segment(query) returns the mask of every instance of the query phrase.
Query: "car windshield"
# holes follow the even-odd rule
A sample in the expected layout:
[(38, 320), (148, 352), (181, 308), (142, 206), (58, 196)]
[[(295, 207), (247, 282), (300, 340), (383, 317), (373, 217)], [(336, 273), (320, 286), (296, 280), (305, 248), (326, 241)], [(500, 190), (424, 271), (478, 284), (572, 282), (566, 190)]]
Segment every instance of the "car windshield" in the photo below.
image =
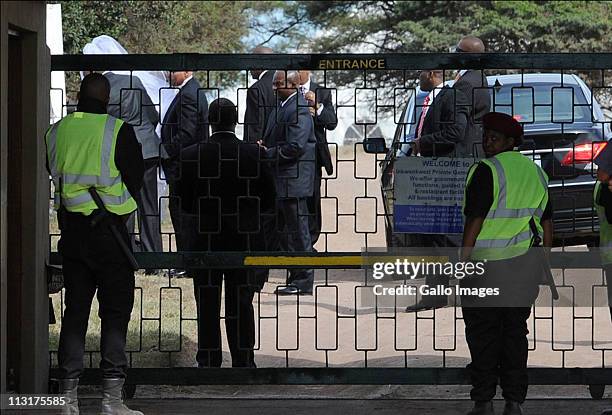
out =
[(559, 84), (551, 83), (533, 83), (529, 85), (511, 84), (504, 85), (500, 88), (493, 88), (492, 100), (492, 110), (505, 113), (514, 116), (518, 121), (527, 123), (534, 122), (538, 123), (591, 121), (591, 115), (590, 108), (582, 91), (577, 85), (566, 85), (562, 88)]

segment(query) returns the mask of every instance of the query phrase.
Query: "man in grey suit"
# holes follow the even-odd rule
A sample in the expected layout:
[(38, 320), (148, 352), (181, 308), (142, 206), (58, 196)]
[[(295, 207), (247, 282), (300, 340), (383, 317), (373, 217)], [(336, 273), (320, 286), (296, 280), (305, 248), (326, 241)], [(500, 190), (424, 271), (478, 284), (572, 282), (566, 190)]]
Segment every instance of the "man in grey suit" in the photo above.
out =
[[(313, 121), (308, 108), (308, 103), (298, 91), (300, 84), (299, 71), (276, 71), (273, 80), (273, 88), (280, 102), (277, 108), (270, 115), (263, 141), (266, 158), (270, 160), (276, 181), (278, 218), (281, 232), (280, 245), (282, 250), (290, 252), (312, 252), (312, 247), (308, 217), (309, 215), (307, 201), (313, 195), (316, 157), (316, 141)], [(315, 272), (311, 269), (291, 269), (286, 287), (277, 287), (278, 295), (312, 294)]]
[[(140, 238), (140, 251), (149, 252), (162, 252), (162, 246), (160, 230), (158, 193), (157, 182), (160, 151), (160, 139), (155, 131), (157, 125), (159, 121), (159, 115), (140, 79), (135, 76), (121, 75), (106, 71), (105, 76), (109, 81), (111, 89), (107, 112), (114, 117), (122, 119), (133, 127), (137, 139), (140, 144), (145, 168), (144, 172), (143, 185), (139, 193), (133, 196), (138, 206), (138, 214)], [(127, 225), (129, 230), (134, 231), (135, 216), (131, 215)], [(147, 274), (154, 273), (154, 270), (145, 270)]]

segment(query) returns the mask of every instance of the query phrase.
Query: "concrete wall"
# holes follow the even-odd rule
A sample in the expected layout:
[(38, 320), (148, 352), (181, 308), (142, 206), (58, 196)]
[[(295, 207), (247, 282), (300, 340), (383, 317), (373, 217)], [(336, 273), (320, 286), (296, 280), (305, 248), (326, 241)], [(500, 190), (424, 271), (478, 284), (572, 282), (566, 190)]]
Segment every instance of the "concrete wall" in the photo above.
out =
[[(44, 2), (24, 1), (0, 1), (0, 229), (1, 280), (0, 285), (0, 392), (5, 393), (7, 385), (5, 369), (9, 365), (14, 366), (18, 372), (18, 391), (22, 393), (46, 392), (48, 372), (48, 301), (44, 267), (48, 249), (48, 210), (49, 184), (45, 166), (45, 149), (43, 137), (49, 123), (50, 56), (45, 40), (46, 7)], [(21, 112), (21, 155), (8, 154), (8, 75), (11, 65), (8, 58), (9, 30), (18, 33), (22, 49), (22, 82), (17, 89), (21, 91), (21, 108), (13, 110)], [(7, 284), (8, 280), (20, 283), (21, 298), (19, 310), (9, 310), (8, 318), (18, 318), (21, 330), (18, 340), (21, 357), (18, 362), (7, 362), (7, 332), (7, 295)], [(10, 200), (7, 193), (9, 157), (20, 157), (21, 171), (10, 173), (11, 180), (18, 180), (20, 189), (19, 201)], [(20, 233), (7, 240), (7, 212), (13, 202), (21, 205), (21, 221), (18, 225)], [(19, 275), (7, 275), (7, 244), (17, 244), (20, 254)]]

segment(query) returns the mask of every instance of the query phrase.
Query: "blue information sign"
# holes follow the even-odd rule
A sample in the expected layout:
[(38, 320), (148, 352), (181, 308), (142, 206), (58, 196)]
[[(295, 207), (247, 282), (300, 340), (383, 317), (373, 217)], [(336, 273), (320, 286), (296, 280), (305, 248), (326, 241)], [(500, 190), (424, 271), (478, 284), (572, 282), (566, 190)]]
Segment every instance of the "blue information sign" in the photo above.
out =
[(394, 224), (394, 232), (403, 233), (459, 234), (463, 232), (463, 220), (462, 209), (466, 176), (470, 167), (475, 161), (471, 158), (445, 158), (405, 157), (397, 160), (395, 164), (394, 179), (395, 183)]

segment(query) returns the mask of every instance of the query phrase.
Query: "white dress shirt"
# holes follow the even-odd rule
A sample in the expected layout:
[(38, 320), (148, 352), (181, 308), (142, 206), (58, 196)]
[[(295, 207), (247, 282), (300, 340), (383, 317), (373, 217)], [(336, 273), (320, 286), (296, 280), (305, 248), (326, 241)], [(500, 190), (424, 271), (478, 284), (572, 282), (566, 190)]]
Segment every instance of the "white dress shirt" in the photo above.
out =
[[(310, 90), (311, 81), (310, 76), (307, 81), (307, 82), (300, 86), (304, 90), (304, 94)], [(322, 113), (324, 106), (324, 104), (322, 103), (317, 103), (319, 104), (316, 111), (318, 116)]]
[(429, 108), (433, 103), (433, 102), (441, 90), (444, 85), (442, 84), (444, 83), (439, 83), (433, 90), (429, 92), (428, 99), (429, 105), (423, 107), (422, 112), (422, 117), (425, 117), (429, 109)]
[(283, 101), (281, 103), (281, 107), (285, 107), (284, 106), (289, 100), (290, 99), (295, 95), (298, 93), (296, 92), (293, 93)]

